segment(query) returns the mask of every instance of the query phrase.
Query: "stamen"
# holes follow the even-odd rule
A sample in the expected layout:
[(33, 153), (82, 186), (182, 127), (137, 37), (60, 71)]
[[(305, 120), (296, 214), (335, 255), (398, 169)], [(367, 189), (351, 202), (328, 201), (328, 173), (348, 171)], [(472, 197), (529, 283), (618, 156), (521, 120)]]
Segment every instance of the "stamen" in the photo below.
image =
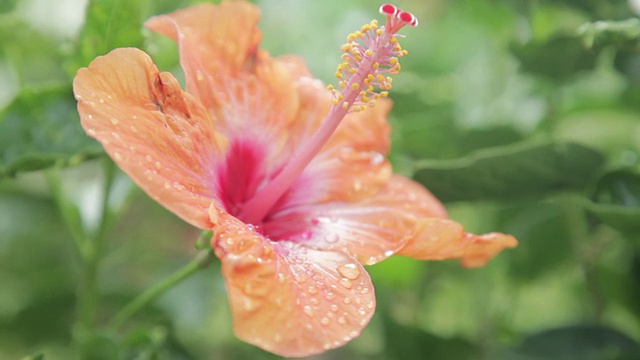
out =
[[(352, 111), (360, 111), (374, 105), (379, 98), (387, 97), (389, 91), (392, 87), (392, 78), (388, 75), (396, 75), (400, 70), (399, 59), (408, 53), (399, 45), (397, 32), (406, 25), (417, 26), (419, 21), (413, 14), (399, 9), (391, 4), (385, 4), (380, 7), (380, 13), (387, 16), (384, 27), (379, 27), (378, 22), (373, 20), (347, 37), (347, 43), (342, 46), (342, 62), (337, 68), (335, 75), (339, 81), (337, 88), (329, 84), (328, 89), (333, 93), (333, 105), (317, 131), (307, 143), (297, 151), (271, 182), (261, 189), (243, 205), (238, 216), (244, 222), (259, 225), (272, 207), (289, 188), (329, 139), (345, 116)], [(383, 91), (378, 92), (376, 88)]]

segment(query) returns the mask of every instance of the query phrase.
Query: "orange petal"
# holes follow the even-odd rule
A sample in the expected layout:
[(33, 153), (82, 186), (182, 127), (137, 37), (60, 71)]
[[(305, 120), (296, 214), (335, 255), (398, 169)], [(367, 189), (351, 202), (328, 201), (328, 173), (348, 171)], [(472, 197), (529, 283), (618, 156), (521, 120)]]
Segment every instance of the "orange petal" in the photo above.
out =
[(344, 251), (353, 255), (362, 263), (368, 265), (374, 264), (390, 256), (405, 246), (406, 242), (416, 235), (416, 225), (425, 217), (446, 216), (445, 209), (439, 201), (417, 184), (398, 175), (394, 175), (384, 188), (376, 194), (357, 202), (334, 202), (296, 207), (281, 212), (270, 217), (268, 222), (263, 224), (264, 230), (271, 238), (295, 240), (319, 249)]
[(154, 199), (193, 225), (202, 228), (210, 227), (207, 210), (216, 197), (210, 165), (224, 154), (225, 141), (213, 128), (208, 113), (192, 96), (182, 91), (177, 80), (170, 73), (160, 73), (147, 54), (137, 49), (115, 49), (108, 54), (97, 58), (86, 68), (80, 69), (74, 81), (74, 92), (78, 101), (78, 108), (85, 131), (102, 143), (107, 152), (121, 168), (144, 190)]
[(344, 253), (311, 249), (292, 242), (272, 242), (260, 234), (252, 227), (220, 211), (212, 210), (212, 221), (221, 224), (216, 228), (212, 244), (221, 260), (234, 322), (234, 331), (239, 338), (274, 353), (284, 356), (309, 356), (340, 346), (357, 336), (369, 321), (375, 310), (374, 290), (369, 276), (361, 265), (353, 258)]
[[(442, 212), (430, 215), (426, 212), (422, 212), (422, 217), (417, 220), (415, 233), (397, 254), (423, 260), (460, 259), (464, 267), (479, 267), (483, 266), (503, 249), (517, 247), (517, 240), (512, 236), (499, 233), (492, 233), (481, 235), (466, 233), (461, 225), (451, 220), (446, 219), (446, 212)], [(408, 179), (404, 179), (404, 188), (413, 194), (413, 202), (427, 204), (436, 201), (435, 197), (420, 185)], [(425, 205), (425, 209), (431, 207)]]
[(491, 233), (480, 235), (465, 233), (463, 227), (459, 224), (450, 220), (433, 218), (423, 220), (419, 225), (420, 230), (398, 254), (422, 260), (433, 260), (460, 259), (464, 267), (482, 267), (490, 260), (505, 248), (512, 248), (517, 246), (517, 241), (513, 236), (499, 233)]
[(151, 18), (145, 24), (149, 29), (169, 37), (178, 43), (180, 52), (180, 58), (187, 82), (187, 90), (201, 99), (206, 107), (210, 107), (217, 98), (216, 93), (224, 87), (224, 83), (230, 77), (235, 75), (246, 67), (251, 67), (257, 53), (262, 36), (257, 26), (260, 16), (259, 9), (254, 5), (247, 2), (238, 1), (236, 2), (224, 2), (218, 5), (204, 3), (176, 11), (172, 13)]

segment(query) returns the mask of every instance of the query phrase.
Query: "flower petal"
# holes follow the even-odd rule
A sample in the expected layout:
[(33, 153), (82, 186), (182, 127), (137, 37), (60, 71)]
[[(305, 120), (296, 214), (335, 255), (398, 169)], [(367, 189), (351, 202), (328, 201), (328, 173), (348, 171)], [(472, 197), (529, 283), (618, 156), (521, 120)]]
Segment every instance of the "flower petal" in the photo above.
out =
[(144, 190), (154, 199), (193, 225), (204, 229), (210, 226), (207, 211), (211, 203), (216, 201), (214, 186), (211, 182), (210, 164), (223, 156), (226, 142), (213, 128), (208, 113), (196, 99), (181, 90), (178, 82), (170, 73), (160, 73), (147, 54), (137, 49), (115, 49), (108, 54), (97, 58), (86, 68), (80, 69), (74, 81), (74, 92), (78, 101), (78, 108), (85, 131), (102, 143), (107, 152), (121, 168)]
[(433, 218), (422, 220), (419, 224), (419, 231), (398, 254), (421, 260), (433, 260), (460, 259), (464, 267), (481, 267), (504, 249), (516, 247), (518, 243), (513, 236), (500, 233), (491, 233), (480, 235), (466, 233), (461, 225), (451, 220)]
[(394, 175), (384, 188), (376, 194), (356, 202), (332, 202), (294, 207), (273, 215), (263, 226), (271, 238), (297, 241), (319, 249), (345, 251), (356, 257), (359, 262), (369, 265), (374, 264), (390, 256), (405, 246), (406, 242), (416, 235), (416, 225), (422, 219), (430, 217), (446, 217), (446, 212), (442, 204), (422, 187), (403, 177)]
[(211, 242), (222, 262), (222, 271), (226, 282), (236, 335), (243, 340), (283, 356), (307, 356), (340, 346), (358, 335), (373, 315), (375, 307), (374, 290), (369, 276), (361, 265), (353, 258), (342, 252), (313, 250), (292, 242), (272, 242), (255, 230), (251, 225), (247, 225), (219, 210), (211, 209), (211, 221), (218, 224)]
[(414, 181), (396, 176), (395, 181), (399, 191), (409, 193), (409, 202), (413, 208), (421, 210), (414, 211), (417, 217), (413, 234), (397, 254), (423, 260), (460, 259), (464, 267), (482, 267), (492, 258), (505, 248), (512, 248), (517, 246), (517, 241), (513, 236), (499, 233), (492, 233), (481, 235), (466, 233), (461, 225), (447, 218), (444, 208), (440, 205), (440, 211), (432, 212), (428, 209), (437, 209), (438, 200), (422, 186)]
[[(375, 106), (359, 112), (347, 115), (327, 144), (311, 162), (274, 209), (274, 213), (286, 208), (312, 203), (322, 203), (334, 201), (354, 201), (366, 198), (375, 194), (387, 183), (392, 173), (391, 165), (386, 157), (390, 146), (389, 138), (390, 128), (386, 118), (391, 106), (391, 102), (383, 99)], [(325, 104), (321, 109), (328, 109), (331, 98), (324, 92), (318, 89), (316, 101)], [(322, 118), (326, 112), (318, 114)], [(308, 104), (314, 103), (308, 100)]]
[(179, 44), (180, 59), (187, 81), (187, 90), (201, 99), (206, 107), (211, 108), (218, 98), (215, 94), (224, 88), (224, 83), (231, 77), (235, 76), (245, 68), (251, 66), (258, 52), (258, 46), (262, 38), (261, 33), (257, 27), (260, 16), (259, 9), (254, 5), (247, 2), (224, 2), (218, 5), (205, 3), (176, 11), (172, 13), (151, 18), (144, 24), (147, 28), (171, 38)]

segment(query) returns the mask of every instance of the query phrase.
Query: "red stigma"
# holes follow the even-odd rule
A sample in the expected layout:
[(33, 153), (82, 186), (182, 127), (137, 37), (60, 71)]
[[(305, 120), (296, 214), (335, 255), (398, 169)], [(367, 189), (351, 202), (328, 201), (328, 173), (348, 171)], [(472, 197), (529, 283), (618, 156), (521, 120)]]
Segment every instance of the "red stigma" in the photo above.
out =
[(391, 4), (383, 4), (380, 8), (379, 12), (382, 14), (390, 15), (393, 16), (397, 14), (398, 10), (399, 9), (395, 6)]

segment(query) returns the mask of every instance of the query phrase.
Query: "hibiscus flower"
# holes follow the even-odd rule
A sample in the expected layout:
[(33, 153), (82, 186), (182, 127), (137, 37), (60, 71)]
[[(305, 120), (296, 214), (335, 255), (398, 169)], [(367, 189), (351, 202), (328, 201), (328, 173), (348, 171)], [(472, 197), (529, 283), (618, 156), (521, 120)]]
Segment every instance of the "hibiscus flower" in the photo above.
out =
[(262, 36), (257, 27), (260, 15), (255, 5), (241, 1), (199, 5), (147, 20), (146, 27), (176, 40), (186, 81), (186, 92), (172, 74), (159, 71), (147, 54), (135, 48), (115, 49), (79, 71), (73, 84), (83, 127), (89, 135), (100, 141), (111, 158), (150, 196), (193, 226), (214, 231), (211, 244), (221, 263), (237, 337), (283, 356), (306, 356), (342, 345), (360, 334), (375, 311), (374, 285), (363, 266), (374, 264), (395, 254), (428, 260), (460, 258), (464, 266), (481, 266), (504, 248), (518, 244), (512, 236), (496, 233), (477, 235), (466, 233), (460, 224), (448, 219), (444, 206), (426, 189), (409, 179), (393, 174), (386, 156), (390, 147), (387, 117), (392, 101), (385, 99), (392, 75), (401, 69), (397, 59), (407, 54), (399, 44), (397, 31), (405, 25), (417, 25), (417, 18), (388, 4), (381, 7), (387, 23), (380, 27), (375, 20), (349, 36), (336, 74), (340, 85), (328, 88), (312, 76), (302, 59), (292, 56), (274, 58), (258, 47)]

